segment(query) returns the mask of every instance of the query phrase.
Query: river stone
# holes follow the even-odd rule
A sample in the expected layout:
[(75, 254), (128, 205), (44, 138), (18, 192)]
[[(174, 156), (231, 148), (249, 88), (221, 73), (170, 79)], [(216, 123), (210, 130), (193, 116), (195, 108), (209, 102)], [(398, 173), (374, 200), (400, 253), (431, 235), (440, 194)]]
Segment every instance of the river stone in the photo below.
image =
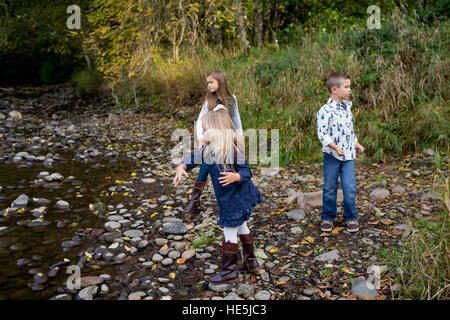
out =
[(299, 209), (298, 209), (291, 211), (287, 213), (287, 216), (295, 220), (301, 220), (305, 218), (305, 214), (303, 210)]
[(120, 229), (121, 225), (120, 223), (113, 221), (109, 221), (105, 223), (104, 227), (107, 231), (112, 232), (113, 232), (117, 229)]
[(223, 292), (228, 290), (232, 288), (232, 285), (227, 283), (223, 284), (219, 284), (217, 285), (210, 282), (209, 281), (209, 285), (208, 285), (210, 289), (216, 292)]
[(38, 284), (42, 284), (48, 281), (47, 275), (46, 277), (43, 273), (38, 273), (34, 275), (33, 280), (34, 282)]
[(43, 171), (39, 173), (37, 177), (39, 179), (43, 178), (49, 175), (49, 172), (47, 171)]
[(145, 235), (144, 234), (142, 231), (138, 230), (127, 230), (129, 231), (124, 232), (124, 236), (131, 238), (135, 238), (137, 237), (141, 238)]
[(158, 254), (154, 254), (152, 258), (152, 261), (158, 263), (156, 262), (161, 262), (164, 258), (164, 257), (157, 253)]
[(339, 259), (339, 255), (338, 250), (333, 250), (326, 253), (321, 254), (315, 257), (314, 260), (315, 261), (328, 262), (330, 263), (334, 261)]
[(369, 282), (364, 279), (356, 279), (353, 283), (352, 288), (351, 290), (352, 294), (359, 295), (361, 299), (363, 296), (367, 296), (373, 299), (377, 296), (379, 295), (376, 289), (373, 285), (373, 284)]
[(182, 258), (187, 260), (191, 258), (195, 255), (196, 255), (196, 252), (194, 250), (190, 249), (185, 251), (184, 251), (182, 255)]
[(103, 235), (104, 239), (108, 242), (113, 242), (116, 238), (120, 238), (122, 235), (122, 233), (120, 232), (116, 232), (116, 231), (114, 232), (110, 232), (106, 233)]
[(174, 261), (170, 258), (166, 258), (161, 261), (161, 262), (164, 266), (171, 265), (173, 262)]
[(270, 300), (271, 295), (270, 292), (266, 291), (267, 290), (263, 290), (256, 293), (255, 298), (257, 300)]
[(174, 250), (172, 251), (168, 254), (168, 257), (172, 259), (176, 259), (180, 257), (180, 253), (177, 251)]
[(90, 286), (95, 286), (103, 283), (104, 281), (104, 279), (100, 277), (94, 276), (86, 276), (80, 278), (81, 284), (81, 288), (89, 287)]
[(96, 286), (89, 286), (83, 289), (77, 294), (76, 299), (81, 300), (93, 300), (93, 298), (98, 292), (99, 288)]
[(404, 193), (406, 191), (405, 188), (399, 185), (396, 185), (392, 190), (393, 193)]
[(58, 173), (54, 173), (50, 175), (50, 176), (53, 182), (54, 181), (61, 181), (65, 178), (60, 174)]
[(71, 296), (67, 294), (62, 294), (55, 296), (49, 299), (52, 300), (72, 300), (72, 296)]
[(163, 225), (163, 232), (171, 234), (183, 234), (187, 232), (188, 231), (187, 226), (183, 223), (167, 223)]
[(313, 295), (315, 291), (314, 288), (307, 288), (303, 290), (303, 294), (308, 295), (308, 296)]
[(27, 195), (23, 194), (22, 194), (17, 198), (15, 199), (12, 206), (14, 207), (21, 208), (26, 208), (30, 199)]
[(72, 248), (76, 247), (80, 245), (80, 243), (76, 241), (68, 240), (70, 241), (65, 241), (61, 243), (61, 247), (66, 248)]
[(57, 208), (64, 210), (69, 209), (67, 208), (71, 208), (70, 207), (69, 203), (63, 200), (58, 200), (56, 204)]
[(123, 218), (122, 216), (118, 215), (110, 215), (112, 216), (108, 216), (107, 219), (109, 221), (117, 221), (115, 222), (122, 220)]
[(155, 244), (158, 246), (163, 246), (168, 243), (168, 240), (164, 238), (158, 238), (154, 239)]
[(32, 220), (31, 222), (27, 224), (27, 227), (31, 228), (33, 227), (46, 226), (50, 224), (51, 223), (43, 220), (35, 219), (37, 220)]
[(138, 247), (140, 249), (142, 249), (148, 246), (148, 241), (146, 240), (141, 240), (140, 242), (139, 240)]
[(382, 188), (377, 188), (370, 193), (370, 197), (375, 200), (382, 200), (389, 196), (390, 194), (389, 190)]
[(242, 295), (252, 295), (254, 292), (254, 288), (251, 284), (247, 283), (240, 283), (238, 286), (237, 290), (237, 294)]
[(152, 178), (146, 178), (141, 180), (143, 181), (141, 182), (148, 184), (150, 184), (156, 182), (156, 180)]
[(33, 209), (32, 213), (34, 217), (38, 217), (37, 218), (42, 216), (43, 215), (44, 215), (46, 208), (45, 206), (43, 206)]
[(291, 233), (295, 235), (300, 234), (302, 233), (302, 229), (301, 228), (297, 226), (298, 227), (292, 227), (290, 231), (291, 231)]

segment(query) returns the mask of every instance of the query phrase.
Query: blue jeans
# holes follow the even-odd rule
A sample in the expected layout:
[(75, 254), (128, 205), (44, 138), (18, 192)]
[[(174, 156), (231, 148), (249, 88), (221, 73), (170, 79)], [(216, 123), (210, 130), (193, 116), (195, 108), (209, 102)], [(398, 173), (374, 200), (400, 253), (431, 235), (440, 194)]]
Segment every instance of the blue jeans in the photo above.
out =
[(355, 202), (356, 198), (356, 186), (354, 168), (355, 164), (355, 160), (341, 161), (335, 158), (331, 154), (324, 153), (324, 158), (323, 162), (324, 174), (323, 201), (322, 220), (333, 221), (337, 215), (337, 195), (338, 179), (339, 174), (344, 197), (344, 212), (343, 216), (346, 222), (352, 221), (356, 221), (358, 218)]
[(209, 171), (208, 170), (208, 165), (204, 162), (203, 161), (200, 167), (198, 176), (196, 181), (199, 182), (206, 182), (208, 175)]

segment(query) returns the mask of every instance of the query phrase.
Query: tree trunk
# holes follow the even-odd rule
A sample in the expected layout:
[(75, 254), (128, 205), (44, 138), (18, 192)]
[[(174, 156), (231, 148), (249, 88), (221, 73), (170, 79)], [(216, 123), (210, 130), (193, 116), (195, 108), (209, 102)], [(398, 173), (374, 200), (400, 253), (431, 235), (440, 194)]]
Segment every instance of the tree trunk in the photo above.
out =
[(244, 55), (248, 55), (249, 42), (247, 37), (246, 26), (246, 14), (244, 9), (242, 5), (242, 0), (233, 0), (233, 6), (236, 11), (236, 15), (238, 19), (238, 33), (240, 40), (241, 45), (244, 50)]
[(212, 30), (213, 42), (216, 47), (221, 50), (223, 48), (221, 32), (217, 16), (217, 7), (216, 7), (214, 2), (211, 3), (212, 9)]
[(260, 0), (254, 0), (254, 4), (255, 28), (255, 38), (256, 44), (259, 48), (262, 44), (263, 40), (263, 17), (262, 13)]

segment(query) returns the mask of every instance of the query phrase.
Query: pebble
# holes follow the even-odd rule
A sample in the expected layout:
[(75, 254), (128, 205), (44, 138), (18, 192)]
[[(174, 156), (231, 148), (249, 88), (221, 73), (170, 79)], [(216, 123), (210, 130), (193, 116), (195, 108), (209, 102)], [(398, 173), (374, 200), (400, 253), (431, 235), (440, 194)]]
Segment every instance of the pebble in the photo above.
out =
[(363, 296), (367, 296), (373, 299), (377, 296), (379, 295), (376, 289), (373, 285), (373, 284), (361, 278), (357, 278), (353, 283), (351, 291), (353, 295), (354, 294), (358, 295), (362, 298)]
[(96, 286), (89, 286), (79, 291), (76, 297), (76, 299), (81, 300), (93, 300), (93, 298), (98, 292), (99, 288)]
[(296, 209), (296, 210), (291, 211), (287, 213), (287, 216), (295, 220), (301, 220), (305, 218), (305, 213), (304, 211), (300, 209)]
[(195, 255), (196, 255), (196, 252), (194, 250), (190, 249), (185, 251), (184, 251), (182, 255), (182, 258), (187, 260), (191, 258)]
[(168, 243), (168, 240), (164, 238), (158, 238), (154, 239), (156, 245), (159, 246), (163, 246)]
[(165, 258), (159, 254), (154, 254), (152, 258), (152, 261), (158, 263), (156, 262), (160, 262)]
[(302, 233), (302, 229), (299, 227), (292, 227), (290, 230), (291, 233), (295, 235), (300, 234)]
[(131, 238), (140, 237), (141, 239), (144, 235), (144, 233), (142, 231), (138, 230), (129, 230), (124, 232), (124, 236)]
[(325, 262), (325, 261), (330, 263), (334, 261), (334, 260), (338, 260), (340, 256), (338, 250), (333, 250), (326, 253), (321, 254), (315, 257), (314, 260), (314, 261), (318, 261)]
[(70, 208), (70, 204), (67, 202), (63, 200), (59, 200), (58, 202), (57, 200), (56, 207), (59, 209), (65, 210)]
[(383, 200), (390, 195), (390, 194), (389, 190), (382, 188), (377, 188), (370, 193), (370, 197), (375, 200)]
[(164, 223), (162, 231), (169, 234), (183, 234), (187, 232), (188, 231), (187, 227), (184, 223), (180, 222), (174, 222), (176, 223), (170, 222), (169, 222), (165, 224)]
[(13, 201), (12, 207), (22, 208), (26, 208), (30, 200), (30, 199), (27, 195), (23, 194), (20, 195), (20, 196)]
[(219, 284), (217, 285), (210, 282), (208, 285), (208, 287), (212, 290), (216, 292), (223, 292), (228, 290), (231, 289), (233, 285), (228, 283), (223, 284)]
[(255, 299), (258, 300), (270, 300), (271, 295), (270, 292), (266, 291), (267, 290), (262, 290), (255, 294)]
[(308, 296), (313, 295), (315, 291), (314, 288), (307, 288), (303, 290), (303, 294), (307, 295)]

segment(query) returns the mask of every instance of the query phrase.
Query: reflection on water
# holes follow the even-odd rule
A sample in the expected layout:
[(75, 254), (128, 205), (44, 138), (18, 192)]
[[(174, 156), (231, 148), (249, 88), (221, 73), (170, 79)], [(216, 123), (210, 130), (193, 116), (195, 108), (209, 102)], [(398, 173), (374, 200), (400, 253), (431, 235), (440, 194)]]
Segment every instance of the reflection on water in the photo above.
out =
[[(16, 164), (0, 164), (0, 186), (4, 187), (0, 195), (0, 210), (10, 207), (12, 203), (19, 195), (24, 194), (31, 198), (45, 198), (51, 201), (47, 206), (47, 210), (43, 217), (44, 221), (52, 222), (49, 225), (31, 228), (26, 226), (30, 221), (36, 219), (32, 214), (32, 209), (42, 206), (36, 203), (29, 203), (24, 213), (9, 213), (5, 216), (4, 210), (0, 218), (0, 227), (7, 227), (0, 236), (0, 299), (47, 299), (57, 294), (56, 288), (62, 288), (69, 275), (64, 273), (66, 268), (62, 268), (55, 278), (51, 278), (41, 286), (45, 289), (39, 290), (39, 286), (32, 288), (34, 274), (41, 272), (48, 278), (49, 267), (68, 258), (71, 264), (77, 264), (80, 252), (92, 245), (92, 240), (83, 235), (83, 231), (89, 228), (102, 228), (105, 220), (100, 218), (89, 209), (89, 204), (94, 203), (101, 191), (106, 189), (113, 183), (114, 179), (121, 179), (121, 175), (129, 170), (132, 164), (122, 162), (112, 165), (102, 165), (95, 169), (90, 165), (68, 160), (56, 162), (52, 168), (47, 168), (39, 164), (35, 164), (28, 168), (18, 169)], [(51, 184), (47, 184), (33, 187), (34, 182), (41, 171), (60, 174), (66, 179), (56, 184), (59, 188), (50, 188)], [(72, 239), (80, 241), (80, 245), (70, 249), (62, 249), (61, 242)], [(57, 200), (64, 200), (70, 203), (72, 209), (66, 212), (56, 208)], [(107, 273), (108, 269), (102, 268), (98, 274)], [(62, 155), (66, 159), (72, 159), (71, 155)], [(69, 181), (65, 180), (71, 175), (75, 178)], [(106, 177), (114, 177), (112, 181)], [(89, 276), (96, 273), (90, 271)]]

